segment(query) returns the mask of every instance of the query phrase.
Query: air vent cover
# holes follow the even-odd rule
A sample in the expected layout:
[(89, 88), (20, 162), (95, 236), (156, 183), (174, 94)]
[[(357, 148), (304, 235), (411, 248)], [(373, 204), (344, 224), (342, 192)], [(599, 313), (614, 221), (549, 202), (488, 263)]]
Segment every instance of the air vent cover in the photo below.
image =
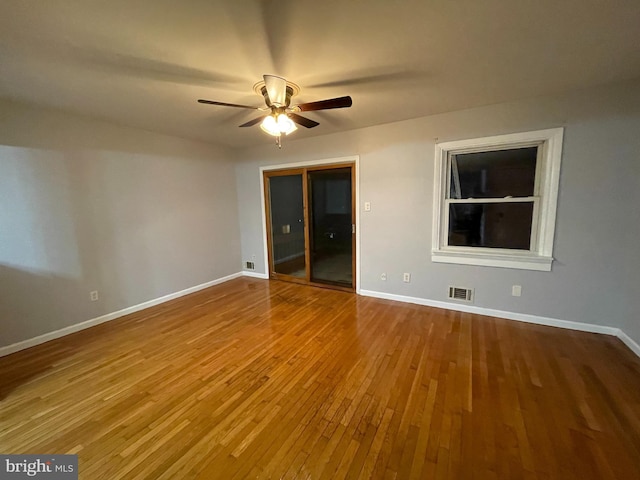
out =
[(449, 289), (448, 298), (450, 299), (468, 302), (473, 302), (473, 296), (474, 290), (469, 288), (461, 287), (456, 287), (450, 286)]

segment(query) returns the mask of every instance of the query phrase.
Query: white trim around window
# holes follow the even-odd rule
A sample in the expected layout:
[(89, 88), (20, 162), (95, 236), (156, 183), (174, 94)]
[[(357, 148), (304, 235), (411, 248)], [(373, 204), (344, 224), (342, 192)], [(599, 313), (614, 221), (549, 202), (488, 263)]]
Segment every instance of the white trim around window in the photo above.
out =
[[(463, 264), (545, 271), (550, 271), (553, 260), (553, 248), (563, 135), (563, 128), (518, 133), (435, 144), (434, 202), (432, 252), (431, 257), (433, 262)], [(516, 148), (538, 145), (539, 151), (536, 173), (534, 196), (517, 198), (502, 201), (532, 201), (534, 205), (531, 233), (531, 244), (529, 250), (517, 250), (492, 248), (448, 246), (448, 235), (449, 204), (457, 201), (448, 198), (449, 180), (449, 164), (451, 156), (457, 154)], [(487, 203), (493, 201), (488, 199), (465, 199), (465, 203), (476, 202)]]

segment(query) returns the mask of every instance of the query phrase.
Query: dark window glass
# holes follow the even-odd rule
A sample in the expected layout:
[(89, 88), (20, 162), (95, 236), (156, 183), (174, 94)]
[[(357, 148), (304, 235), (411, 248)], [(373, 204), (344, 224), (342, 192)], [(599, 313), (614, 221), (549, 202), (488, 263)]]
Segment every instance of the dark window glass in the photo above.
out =
[(309, 185), (312, 200), (311, 204), (310, 235), (311, 281), (320, 283), (340, 285), (350, 287), (353, 282), (352, 262), (353, 258), (352, 245), (352, 213), (351, 168), (319, 170), (308, 173)]
[(272, 251), (275, 273), (290, 275), (301, 278), (306, 278), (304, 223), (303, 178), (301, 174), (274, 176), (269, 178), (269, 188), (271, 223), (272, 230), (271, 235)]
[(455, 199), (478, 198), (502, 198), (507, 196), (518, 197), (534, 196), (535, 173), (538, 146), (495, 151), (451, 155), (450, 198)]
[(531, 229), (533, 212), (533, 202), (515, 202), (513, 203), (458, 203), (450, 204), (448, 242), (449, 246), (463, 246), (514, 249), (530, 250)]

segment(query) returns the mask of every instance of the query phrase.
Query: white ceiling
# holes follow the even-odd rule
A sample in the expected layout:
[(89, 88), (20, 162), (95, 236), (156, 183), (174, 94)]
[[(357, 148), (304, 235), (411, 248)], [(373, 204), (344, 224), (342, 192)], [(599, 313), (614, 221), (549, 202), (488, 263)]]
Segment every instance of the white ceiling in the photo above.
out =
[(378, 1), (290, 0), (269, 1), (159, 0), (0, 0), (0, 96), (70, 111), (149, 130), (231, 146), (254, 145), (273, 141), (257, 127), (239, 129), (238, 125), (256, 116), (253, 111), (197, 104), (198, 98), (260, 106), (265, 104), (251, 89), (264, 73), (283, 76), (302, 88), (292, 104), (352, 95), (353, 108), (304, 114), (321, 125), (311, 130), (301, 128), (293, 134), (299, 138), (489, 104), (559, 92), (640, 77), (640, 0), (382, 0)]

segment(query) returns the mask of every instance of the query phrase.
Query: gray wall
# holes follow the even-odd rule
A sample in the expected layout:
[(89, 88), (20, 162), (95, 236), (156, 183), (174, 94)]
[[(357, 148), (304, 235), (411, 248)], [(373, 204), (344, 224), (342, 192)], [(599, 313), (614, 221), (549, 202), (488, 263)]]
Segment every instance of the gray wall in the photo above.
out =
[[(0, 347), (68, 326), (235, 273), (240, 270), (239, 237), (234, 168), (229, 152), (204, 144), (122, 127), (84, 118), (7, 102), (0, 104)], [(90, 290), (99, 290), (100, 301), (89, 302)]]
[[(640, 343), (640, 296), (635, 292), (640, 284), (638, 242), (640, 238), (640, 82), (630, 82), (576, 93), (484, 107), (302, 140), (285, 139), (282, 151), (270, 145), (241, 151), (238, 156), (246, 160), (236, 166), (243, 261), (256, 256), (257, 271), (264, 273), (259, 174), (259, 166), (360, 155), (361, 289), (446, 302), (447, 285), (457, 285), (475, 288), (475, 306), (620, 328)], [(553, 272), (543, 272), (431, 263), (431, 245), (434, 141), (446, 141), (548, 128), (564, 126), (565, 131), (554, 254)], [(515, 284), (522, 285), (522, 297), (511, 297), (511, 287)], [(412, 283), (402, 283), (402, 272), (412, 272)], [(340, 112), (336, 111), (319, 120), (340, 119)], [(370, 201), (373, 210), (364, 213), (362, 203)], [(387, 272), (388, 282), (380, 281), (380, 272)]]
[[(640, 297), (635, 292), (640, 280), (637, 244), (640, 237), (640, 83), (632, 82), (570, 94), (478, 108), (303, 140), (287, 138), (281, 151), (271, 145), (232, 152), (211, 146), (9, 102), (0, 102), (0, 347), (61, 328), (237, 272), (242, 262), (255, 256), (257, 271), (264, 273), (259, 166), (360, 155), (361, 289), (445, 302), (448, 284), (475, 287), (476, 306), (621, 328), (640, 343)], [(547, 272), (436, 264), (430, 261), (434, 142), (566, 126), (553, 269)], [(523, 285), (522, 297), (510, 297), (512, 284)], [(339, 121), (340, 112), (329, 112), (322, 121)], [(100, 290), (99, 302), (89, 302), (90, 290)], [(402, 272), (412, 272), (412, 283), (402, 283)], [(372, 212), (361, 211), (364, 201), (372, 202)], [(388, 282), (380, 281), (380, 272), (387, 272)], [(231, 158), (244, 159), (234, 166)]]

